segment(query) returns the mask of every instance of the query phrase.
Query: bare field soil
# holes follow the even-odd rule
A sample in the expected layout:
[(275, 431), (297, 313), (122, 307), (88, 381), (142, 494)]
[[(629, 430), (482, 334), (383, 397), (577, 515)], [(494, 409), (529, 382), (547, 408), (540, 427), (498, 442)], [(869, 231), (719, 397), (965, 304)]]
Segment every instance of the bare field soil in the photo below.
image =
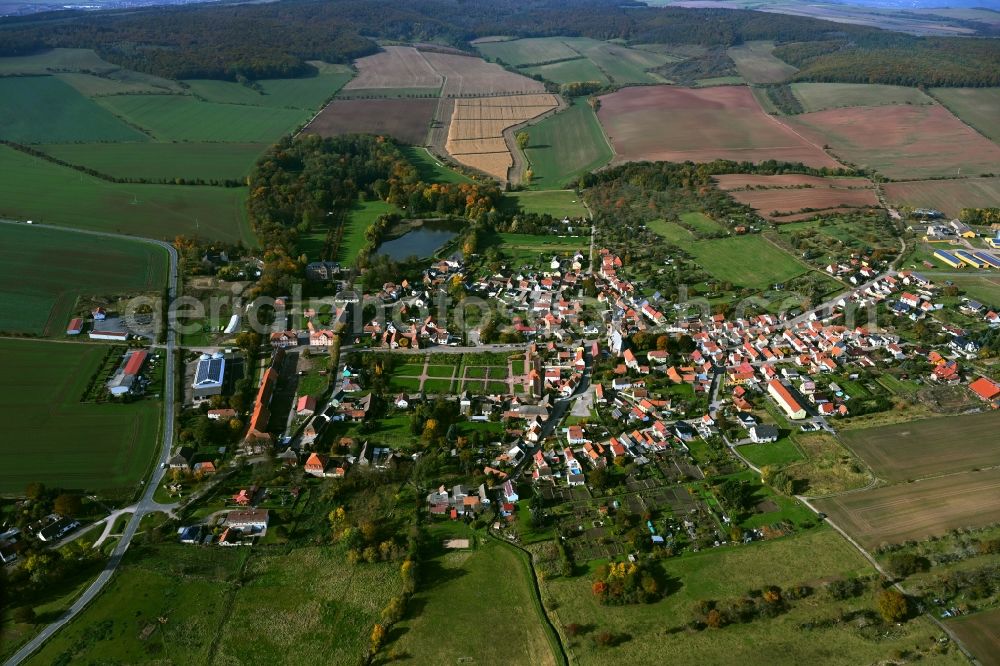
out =
[(449, 126), (446, 150), (459, 162), (500, 179), (506, 179), (508, 170), (513, 164), (513, 159), (502, 135), (504, 130), (556, 108), (557, 100), (552, 94), (528, 94), (455, 100)]
[(837, 156), (856, 165), (875, 169), (891, 178), (921, 178), (962, 175), (970, 176), (993, 172), (1000, 163), (1000, 148), (963, 123), (940, 105), (898, 105), (894, 106), (864, 107), (831, 110), (786, 117), (782, 121), (819, 145), (827, 144)]
[(1000, 609), (994, 609), (947, 622), (948, 627), (957, 634), (962, 643), (976, 656), (982, 666), (1000, 666)]
[(937, 209), (952, 217), (957, 217), (963, 207), (995, 207), (1000, 200), (1000, 176), (988, 178), (972, 178), (884, 183), (883, 188), (887, 200), (894, 204)]
[(733, 174), (715, 177), (721, 189), (728, 191), (733, 198), (756, 209), (765, 218), (780, 221), (788, 221), (789, 214), (800, 219), (799, 211), (809, 208), (815, 211), (804, 215), (815, 216), (819, 210), (878, 206), (878, 201), (870, 182), (862, 178), (825, 178), (805, 175), (789, 174), (774, 176), (744, 175)]
[(344, 90), (391, 88), (439, 88), (442, 83), (442, 76), (431, 67), (420, 51), (413, 47), (389, 46), (382, 52), (356, 60), (355, 65), (358, 71), (358, 76), (344, 86)]
[(496, 95), (495, 94), (544, 92), (544, 84), (524, 76), (510, 72), (493, 63), (487, 63), (479, 57), (427, 52), (421, 54), (434, 70), (445, 78), (441, 96), (452, 97)]
[(842, 189), (853, 188), (871, 188), (871, 182), (864, 178), (827, 178), (802, 174), (758, 175), (754, 174), (727, 174), (714, 177), (720, 189), (726, 191), (759, 187), (763, 188), (796, 187), (805, 186), (829, 188), (834, 187)]
[(326, 137), (355, 133), (362, 133), (388, 135), (406, 143), (421, 145), (425, 143), (437, 103), (437, 99), (400, 99), (346, 100), (336, 99), (326, 106), (303, 131)]
[(846, 494), (814, 501), (815, 508), (828, 514), (832, 520), (867, 548), (874, 548), (883, 543), (899, 543), (908, 540), (920, 540), (958, 528), (984, 526), (1000, 521), (1000, 467), (989, 470), (956, 474)]
[(705, 162), (720, 159), (757, 162), (770, 159), (802, 163), (816, 167), (836, 167), (840, 165), (821, 150), (763, 112), (747, 86), (731, 86), (697, 89), (661, 86), (624, 88), (602, 97), (598, 116), (616, 152), (615, 162), (649, 160)]
[(876, 475), (888, 481), (893, 482), (985, 467), (1000, 465), (1000, 437), (996, 436), (1000, 421), (1000, 416), (994, 413), (980, 414), (929, 419), (882, 427), (847, 431), (842, 434), (843, 441), (872, 468)]

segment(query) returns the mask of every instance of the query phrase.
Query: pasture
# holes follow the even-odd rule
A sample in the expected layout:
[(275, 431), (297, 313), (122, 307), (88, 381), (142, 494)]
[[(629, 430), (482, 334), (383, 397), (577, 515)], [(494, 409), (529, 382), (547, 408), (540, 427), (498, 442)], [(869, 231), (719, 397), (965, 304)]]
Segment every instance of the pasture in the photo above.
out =
[(658, 219), (647, 223), (647, 227), (665, 240), (679, 246), (685, 246), (695, 240), (693, 234), (686, 228), (675, 222), (668, 222), (662, 219)]
[(921, 178), (962, 175), (972, 176), (995, 171), (1000, 161), (1000, 147), (965, 125), (941, 106), (935, 105), (897, 105), (830, 110), (785, 117), (781, 120), (818, 144), (828, 144), (837, 156), (853, 164), (874, 169), (891, 178)]
[(1000, 118), (997, 111), (1000, 106), (1000, 88), (937, 88), (931, 90), (931, 94), (960, 119), (994, 141), (1000, 141)]
[[(442, 553), (422, 565), (421, 574), (423, 583), (411, 603), (421, 611), (411, 614), (397, 626), (403, 631), (393, 646), (410, 655), (416, 663), (438, 664), (471, 662), (490, 663), (557, 664), (532, 585), (530, 567), (526, 557), (511, 546), (487, 539), (474, 550)], [(465, 632), (462, 640), (445, 640), (456, 617), (475, 617), (486, 626), (503, 626), (502, 641), (490, 631)], [(432, 534), (445, 535), (441, 530), (432, 530)], [(464, 531), (453, 536), (469, 537)]]
[(315, 76), (289, 79), (265, 79), (256, 81), (254, 88), (237, 83), (211, 80), (189, 80), (185, 82), (192, 94), (207, 101), (212, 102), (268, 107), (292, 108), (316, 111), (349, 81), (353, 74), (349, 67), (318, 62), (312, 62), (318, 70)]
[(255, 162), (267, 148), (267, 143), (207, 143), (69, 143), (38, 146), (40, 150), (66, 163), (85, 167), (115, 178), (134, 178), (155, 181), (173, 181), (181, 178), (188, 181), (242, 180), (248, 175)]
[[(592, 579), (587, 575), (548, 578), (541, 582), (543, 599), (566, 645), (571, 663), (590, 665), (613, 663), (625, 666), (648, 664), (653, 653), (660, 662), (690, 666), (705, 664), (758, 663), (765, 654), (769, 663), (789, 666), (811, 663), (875, 664), (889, 658), (895, 649), (913, 649), (915, 641), (925, 642), (932, 625), (921, 618), (873, 642), (861, 632), (834, 619), (843, 613), (873, 606), (868, 594), (842, 602), (833, 601), (820, 588), (828, 580), (875, 574), (861, 555), (834, 531), (820, 528), (775, 540), (757, 542), (743, 546), (713, 549), (661, 560), (669, 595), (657, 603), (616, 606), (599, 604), (591, 590)], [(786, 589), (801, 583), (817, 589), (808, 600), (791, 602), (789, 611), (776, 617), (700, 631), (683, 628), (692, 620), (694, 606), (702, 600), (731, 601), (771, 584)], [(617, 647), (597, 647), (591, 638), (601, 630), (622, 638)], [(961, 664), (961, 655), (940, 659), (942, 663)], [(569, 628), (573, 623), (584, 629), (572, 637)]]
[(877, 476), (890, 482), (896, 482), (968, 470), (1000, 464), (1000, 437), (996, 437), (999, 417), (991, 412), (979, 414), (928, 419), (881, 427), (846, 431), (842, 435), (844, 443), (868, 464)]
[(32, 76), (28, 77), (0, 77), (0, 139), (26, 144), (68, 141), (146, 141), (149, 137), (125, 123), (60, 79), (50, 76)]
[(934, 103), (933, 99), (917, 88), (889, 85), (873, 84), (796, 82), (790, 86), (794, 95), (800, 102), (805, 112), (814, 112), (837, 108), (860, 106), (905, 105), (928, 105)]
[(791, 437), (784, 437), (774, 442), (744, 445), (739, 447), (738, 452), (758, 467), (767, 466), (775, 466), (779, 467), (803, 460), (803, 456), (796, 446)]
[(325, 227), (316, 224), (310, 233), (300, 236), (298, 243), (298, 251), (306, 255), (311, 261), (322, 260), (338, 261), (345, 266), (351, 266), (365, 242), (365, 232), (378, 217), (384, 214), (402, 212), (393, 205), (377, 200), (371, 201), (356, 201), (347, 218), (343, 235), (337, 256), (330, 256), (333, 247), (328, 247), (329, 230)]
[(164, 95), (120, 95), (98, 98), (99, 103), (114, 114), (149, 132), (159, 141), (215, 141), (253, 143), (271, 142), (309, 120), (311, 113), (307, 110), (202, 101), (192, 96)]
[(525, 152), (530, 164), (533, 175), (530, 185), (531, 189), (561, 187), (583, 174), (594, 170), (607, 163), (613, 156), (602, 129), (592, 108), (585, 99), (577, 99), (569, 108), (548, 117), (527, 129), (530, 140)]
[(94, 230), (172, 239), (179, 234), (243, 243), (252, 247), (257, 245), (246, 219), (245, 205), (246, 189), (197, 186), (119, 184), (106, 182), (71, 169), (49, 163), (4, 146), (0, 148), (0, 216)]
[(743, 78), (752, 83), (775, 83), (783, 81), (796, 72), (797, 68), (781, 60), (773, 55), (774, 43), (770, 41), (751, 41), (740, 45), (728, 48), (727, 53), (734, 62), (738, 71)]
[(543, 215), (547, 214), (560, 220), (565, 217), (576, 218), (589, 218), (589, 213), (582, 201), (582, 197), (572, 190), (549, 190), (545, 191), (516, 191), (508, 193), (504, 197), (511, 200), (525, 212)]
[(0, 378), (0, 414), (6, 424), (4, 441), (0, 448), (0, 494), (21, 493), (29, 482), (42, 481), (48, 486), (101, 491), (134, 489), (149, 467), (158, 446), (157, 437), (160, 423), (159, 402), (149, 399), (129, 404), (87, 404), (79, 402), (91, 378), (102, 366), (108, 347), (102, 345), (70, 344), (25, 340), (0, 340), (0, 357), (5, 358), (5, 371)]
[(569, 60), (543, 65), (520, 68), (525, 74), (532, 76), (539, 75), (548, 80), (558, 84), (565, 84), (575, 82), (582, 82), (595, 81), (604, 84), (610, 83), (608, 77), (589, 59), (580, 57), (573, 60)]
[(503, 137), (503, 130), (552, 110), (557, 106), (556, 97), (550, 94), (532, 94), (462, 99), (455, 100), (445, 146), (448, 153), (459, 162), (500, 180), (506, 180), (508, 170), (514, 162)]
[(909, 540), (920, 540), (958, 528), (983, 526), (1000, 521), (1000, 467), (987, 470), (947, 475), (913, 482), (860, 491), (814, 501), (815, 508), (828, 514), (830, 518), (867, 548), (874, 548), (884, 543), (899, 543)]
[(869, 181), (862, 178), (821, 178), (810, 176), (788, 174), (776, 176), (758, 176), (724, 175), (716, 177), (719, 187), (727, 192), (736, 200), (752, 207), (767, 219), (779, 221), (788, 215), (793, 215), (807, 208), (818, 211), (824, 209), (870, 207), (878, 206), (878, 201)]
[(962, 642), (976, 657), (982, 666), (1000, 666), (1000, 607), (990, 610), (948, 621), (947, 626), (956, 634)]
[(664, 86), (623, 88), (602, 98), (598, 116), (614, 148), (617, 162), (649, 160), (705, 162), (720, 159), (757, 162), (770, 159), (804, 163), (814, 167), (839, 166), (818, 147), (807, 142), (763, 112), (747, 87), (739, 86), (693, 89)]
[(886, 199), (893, 204), (937, 209), (952, 217), (957, 217), (963, 207), (986, 207), (995, 206), (1000, 199), (1000, 176), (999, 177), (975, 178), (898, 182), (890, 182), (883, 185)]
[(428, 183), (472, 183), (472, 179), (450, 168), (424, 147), (412, 146), (402, 146), (401, 150), (406, 157), (407, 161), (416, 168), (420, 179)]
[(775, 283), (782, 283), (805, 272), (806, 268), (790, 255), (772, 244), (759, 235), (747, 235), (693, 242), (684, 248), (694, 257), (695, 261), (718, 280), (753, 289), (765, 290)]
[(322, 110), (303, 131), (326, 137), (357, 133), (362, 133), (391, 136), (402, 142), (417, 145), (424, 144), (438, 103), (436, 99), (335, 99)]
[(0, 223), (0, 331), (7, 333), (25, 333), (42, 336), (62, 336), (79, 296), (119, 295), (158, 291), (166, 284), (166, 251), (150, 244), (120, 239), (98, 237), (69, 231)]
[(548, 63), (559, 60), (565, 60), (581, 58), (580, 53), (566, 43), (567, 39), (560, 37), (546, 37), (544, 38), (529, 38), (495, 42), (477, 43), (475, 48), (486, 57), (492, 60), (500, 59), (507, 64), (519, 68), (524, 66)]

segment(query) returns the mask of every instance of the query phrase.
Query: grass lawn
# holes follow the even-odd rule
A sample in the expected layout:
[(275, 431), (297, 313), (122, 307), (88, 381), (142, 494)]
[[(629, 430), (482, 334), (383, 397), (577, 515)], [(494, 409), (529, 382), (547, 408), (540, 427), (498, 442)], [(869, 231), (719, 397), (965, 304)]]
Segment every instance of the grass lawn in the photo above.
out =
[(166, 95), (123, 95), (99, 98), (99, 103), (111, 112), (148, 131), (159, 141), (271, 142), (309, 120), (312, 112), (302, 109), (252, 106), (240, 104), (222, 104), (202, 101), (190, 96)]
[(427, 365), (427, 373), (429, 377), (444, 378), (451, 378), (454, 376), (456, 368), (453, 366), (449, 366)]
[(5, 358), (5, 371), (0, 378), (0, 413), (7, 425), (0, 453), (0, 493), (20, 493), (29, 482), (44, 481), (47, 486), (94, 490), (133, 488), (147, 471), (156, 450), (160, 418), (160, 402), (148, 399), (129, 404), (88, 404), (79, 402), (92, 376), (101, 366), (108, 348), (101, 345), (77, 345), (25, 340), (2, 340), (0, 344), (0, 357)]
[(414, 146), (401, 146), (400, 149), (410, 163), (417, 169), (420, 179), (429, 183), (472, 183), (472, 179), (448, 167), (431, 154), (426, 148)]
[(553, 190), (551, 191), (526, 191), (512, 192), (506, 195), (507, 198), (526, 212), (541, 214), (548, 214), (559, 219), (567, 216), (575, 218), (588, 218), (589, 214), (580, 197), (573, 190)]
[(452, 380), (448, 379), (429, 379), (424, 382), (423, 390), (427, 393), (446, 393), (451, 391)]
[(125, 240), (102, 238), (68, 231), (31, 227), (24, 225), (0, 224), (0, 331), (63, 336), (78, 296), (150, 292), (160, 290), (166, 282), (167, 257), (164, 250), (153, 245)]
[[(345, 266), (351, 266), (365, 242), (365, 232), (378, 217), (384, 214), (400, 211), (396, 206), (379, 200), (359, 201), (352, 207), (347, 220), (338, 255), (333, 259), (339, 261)], [(315, 228), (312, 232), (301, 237), (299, 241), (299, 250), (304, 253), (312, 260), (318, 259), (322, 254), (328, 230), (324, 228)]]
[(68, 168), (61, 167), (4, 146), (0, 150), (0, 216), (46, 223), (171, 240), (178, 234), (242, 243), (255, 248), (256, 241), (249, 229), (245, 208), (246, 189), (198, 186), (116, 184), (104, 181)]
[(50, 76), (32, 76), (28, 77), (0, 77), (0, 139), (23, 143), (35, 143), (69, 141), (147, 141), (148, 137), (125, 123), (60, 79)]
[(582, 174), (592, 171), (607, 163), (612, 158), (613, 154), (592, 108), (584, 98), (577, 98), (569, 108), (545, 119), (527, 129), (530, 139), (529, 144), (525, 151), (533, 173), (531, 188), (535, 190), (565, 186)]
[(692, 243), (686, 248), (700, 265), (717, 279), (750, 288), (765, 289), (774, 283), (781, 283), (802, 274), (806, 269), (790, 255), (767, 241), (758, 235), (748, 235), (702, 241)]
[(647, 227), (655, 233), (671, 243), (678, 245), (686, 245), (694, 241), (694, 236), (686, 228), (675, 222), (668, 222), (662, 219), (658, 219), (647, 223)]
[(266, 149), (268, 145), (259, 143), (72, 143), (40, 146), (44, 152), (67, 163), (85, 167), (116, 178), (132, 178), (152, 180), (243, 180), (249, 173), (253, 165)]
[[(408, 654), (414, 663), (431, 664), (479, 663), (540, 664), (556, 663), (536, 602), (526, 559), (512, 547), (487, 539), (477, 549), (443, 553), (421, 565), (421, 585), (410, 606), (421, 609), (397, 625), (398, 637), (392, 646)], [(460, 638), (455, 632), (455, 618), (475, 618), (482, 628), (491, 627), (496, 630), (463, 631)]]
[(608, 77), (591, 60), (583, 57), (544, 65), (519, 68), (519, 70), (529, 76), (540, 75), (545, 79), (558, 84), (565, 84), (575, 82), (586, 82), (595, 81), (604, 84), (608, 84)]
[(696, 212), (692, 211), (680, 215), (681, 221), (696, 231), (707, 234), (713, 234), (726, 230), (725, 227), (701, 212)]
[[(61, 663), (100, 655), (100, 659), (131, 663), (169, 657), (179, 663), (207, 663), (220, 628), (229, 613), (237, 573), (251, 549), (199, 548), (177, 544), (164, 544), (154, 550), (133, 548), (112, 581), (90, 606), (73, 622), (59, 632), (25, 663), (34, 664)], [(155, 627), (147, 640), (142, 640), (139, 634), (148, 627)], [(159, 617), (168, 620), (161, 625)]]
[[(758, 663), (766, 653), (768, 663), (794, 665), (810, 663), (858, 664), (885, 661), (898, 649), (912, 649), (915, 642), (925, 643), (936, 631), (923, 619), (913, 620), (876, 641), (838, 622), (803, 630), (802, 623), (837, 619), (843, 611), (874, 607), (869, 594), (843, 602), (834, 602), (819, 589), (809, 598), (793, 603), (791, 611), (779, 617), (707, 631), (671, 630), (691, 621), (694, 603), (703, 600), (731, 600), (769, 584), (785, 587), (801, 583), (817, 587), (828, 578), (875, 573), (864, 559), (833, 530), (820, 528), (777, 540), (706, 551), (663, 561), (663, 566), (676, 588), (663, 600), (650, 605), (601, 606), (590, 590), (591, 580), (587, 576), (547, 579), (543, 584), (543, 599), (554, 602), (553, 615), (567, 646), (572, 664), (649, 664), (651, 653), (664, 663), (692, 665), (709, 664)], [(573, 623), (625, 637), (622, 643), (612, 648), (596, 648), (588, 634), (571, 639), (564, 628)], [(941, 660), (941, 664), (961, 663), (959, 654)]]
[[(416, 392), (420, 391), (420, 381), (418, 378), (402, 377), (395, 376), (390, 379), (390, 387), (394, 390), (399, 391)], [(430, 384), (430, 379), (425, 383)], [(424, 390), (427, 390), (426, 385)]]
[(486, 391), (489, 393), (497, 393), (504, 394), (508, 393), (510, 389), (509, 385), (505, 382), (494, 381), (490, 381), (486, 383)]
[(804, 459), (790, 437), (783, 437), (775, 442), (740, 446), (738, 450), (741, 454), (757, 466), (780, 466)]

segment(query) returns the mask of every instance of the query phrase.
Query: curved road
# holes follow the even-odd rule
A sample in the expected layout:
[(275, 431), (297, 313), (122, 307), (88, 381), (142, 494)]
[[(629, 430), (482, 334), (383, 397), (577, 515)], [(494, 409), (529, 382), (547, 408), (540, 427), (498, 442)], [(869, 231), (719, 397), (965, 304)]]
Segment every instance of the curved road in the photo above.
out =
[[(176, 346), (175, 332), (168, 327), (166, 335), (165, 383), (163, 392), (164, 412), (161, 449), (151, 476), (146, 480), (143, 495), (135, 507), (135, 512), (105, 567), (94, 581), (63, 615), (47, 626), (36, 636), (22, 647), (6, 662), (4, 666), (16, 666), (24, 661), (65, 625), (75, 618), (102, 590), (110, 580), (129, 546), (145, 514), (159, 510), (159, 506), (153, 499), (153, 495), (164, 475), (163, 463), (169, 458), (174, 436), (175, 382), (175, 363), (174, 354)], [(168, 285), (168, 299), (173, 300), (176, 296), (178, 276), (177, 270), (178, 258), (175, 248), (167, 242), (119, 234), (82, 230), (52, 225), (34, 224), (33, 226), (96, 236), (129, 240), (157, 245), (167, 251), (169, 258)], [(1, 219), (2, 224), (22, 224)]]

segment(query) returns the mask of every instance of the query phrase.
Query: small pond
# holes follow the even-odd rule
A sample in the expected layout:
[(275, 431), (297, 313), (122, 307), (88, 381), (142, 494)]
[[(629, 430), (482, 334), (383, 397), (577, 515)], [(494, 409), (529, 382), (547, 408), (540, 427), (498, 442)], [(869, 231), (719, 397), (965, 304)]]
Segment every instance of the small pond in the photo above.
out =
[(420, 258), (430, 257), (447, 242), (459, 234), (446, 223), (425, 223), (419, 227), (408, 232), (397, 238), (383, 242), (375, 252), (380, 255), (385, 255), (397, 261), (413, 256)]

